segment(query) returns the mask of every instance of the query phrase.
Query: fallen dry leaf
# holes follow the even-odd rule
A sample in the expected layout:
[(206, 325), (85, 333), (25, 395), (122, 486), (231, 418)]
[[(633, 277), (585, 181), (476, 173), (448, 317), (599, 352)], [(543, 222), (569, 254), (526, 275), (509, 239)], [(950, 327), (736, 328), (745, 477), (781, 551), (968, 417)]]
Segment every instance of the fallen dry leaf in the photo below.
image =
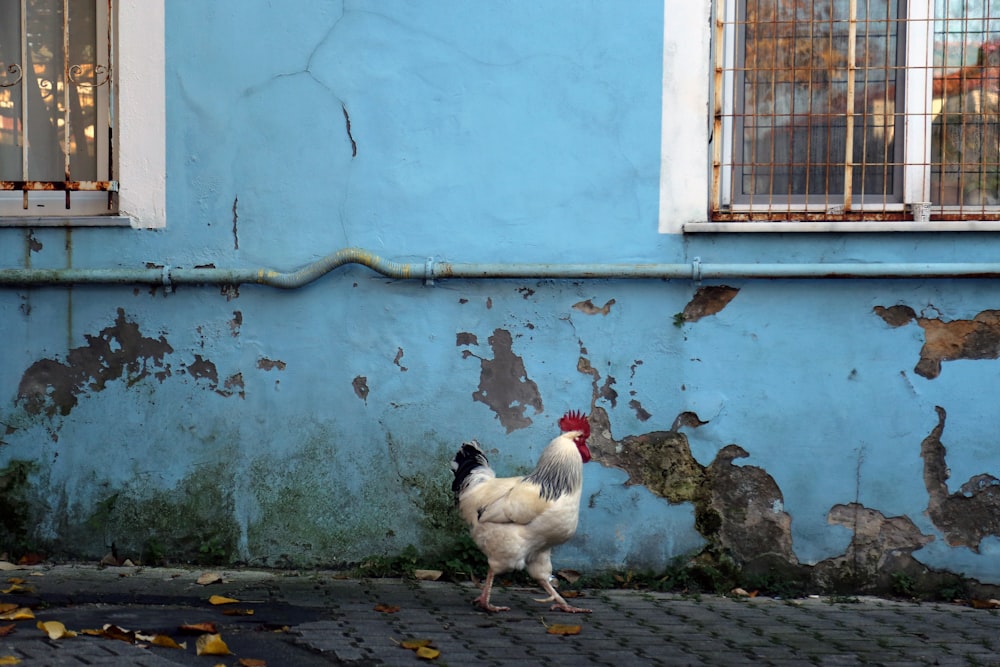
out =
[(223, 580), (221, 574), (213, 572), (205, 572), (195, 582), (200, 585), (208, 585), (216, 583), (221, 583)]
[(0, 591), (0, 593), (7, 594), (30, 593), (33, 591), (30, 587), (19, 584), (13, 584), (5, 590)]
[(439, 570), (432, 570), (418, 569), (414, 571), (414, 576), (417, 580), (432, 581), (438, 581), (443, 575), (443, 571)]
[(18, 577), (11, 577), (7, 579), (7, 583), (14, 584), (23, 584), (27, 581), (23, 579)]
[(0, 603), (0, 614), (8, 612), (18, 608), (19, 605), (15, 603)]
[(36, 625), (37, 628), (47, 633), (51, 640), (56, 640), (64, 638), (69, 638), (77, 636), (77, 633), (66, 629), (65, 625), (58, 621), (39, 621)]
[(580, 634), (582, 627), (578, 625), (554, 624), (546, 627), (547, 634), (566, 636), (569, 635), (576, 635)]
[(5, 560), (0, 561), (0, 571), (8, 571), (12, 570), (21, 569), (17, 565)]
[(203, 622), (201, 623), (180, 625), (179, 632), (186, 634), (213, 634), (217, 632), (217, 627), (215, 623), (211, 622)]
[(582, 577), (581, 573), (575, 570), (563, 569), (556, 572), (556, 575), (564, 579), (569, 583), (574, 583)]
[(421, 659), (428, 660), (433, 660), (440, 656), (440, 651), (434, 648), (430, 647), (420, 647), (415, 652), (417, 657)]
[(240, 600), (232, 598), (222, 596), (218, 595), (212, 595), (209, 599), (210, 604), (215, 605), (233, 604), (234, 603), (240, 602)]
[(20, 664), (21, 660), (14, 656), (0, 656), (0, 665), (15, 665)]
[(16, 627), (16, 624), (8, 624), (10, 625), (0, 626), (0, 637), (4, 637), (12, 633)]
[(400, 646), (405, 649), (414, 650), (432, 645), (432, 641), (428, 639), (411, 639), (409, 640), (405, 640), (400, 643)]
[(374, 606), (374, 610), (383, 613), (395, 613), (399, 612), (401, 608), (399, 606), (380, 603)]
[(250, 616), (255, 614), (254, 609), (242, 608), (234, 608), (232, 609), (227, 609), (222, 611), (223, 615), (230, 616)]
[(977, 599), (973, 599), (970, 601), (972, 607), (976, 609), (995, 609), (1000, 608), (1000, 600), (994, 599), (985, 600)]
[(186, 643), (179, 643), (167, 635), (157, 634), (152, 637), (150, 643), (156, 646), (167, 648), (182, 649), (186, 649), (187, 645)]
[(5, 621), (30, 620), (36, 618), (35, 617), (31, 609), (19, 607), (12, 610), (0, 614), (0, 620)]
[(198, 637), (196, 641), (196, 651), (197, 655), (231, 655), (231, 652), (220, 634), (206, 634)]
[(243, 667), (266, 667), (266, 661), (260, 659), (244, 658), (239, 659), (237, 664)]
[(135, 632), (127, 630), (115, 625), (110, 624), (106, 624), (101, 631), (101, 636), (111, 639), (122, 641), (129, 643), (135, 643)]
[(44, 560), (44, 555), (36, 553), (27, 553), (21, 557), (18, 561), (18, 565), (36, 565), (40, 563)]

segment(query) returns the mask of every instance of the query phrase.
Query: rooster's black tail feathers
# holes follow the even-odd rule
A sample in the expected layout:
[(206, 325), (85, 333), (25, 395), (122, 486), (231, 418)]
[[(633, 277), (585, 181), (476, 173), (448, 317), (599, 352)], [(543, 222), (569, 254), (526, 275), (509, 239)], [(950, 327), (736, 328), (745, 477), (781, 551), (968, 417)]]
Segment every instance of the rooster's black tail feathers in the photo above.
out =
[(472, 471), (480, 467), (488, 467), (489, 463), (478, 442), (474, 440), (462, 444), (451, 465), (454, 476), (452, 488), (456, 500), (463, 489), (467, 479)]

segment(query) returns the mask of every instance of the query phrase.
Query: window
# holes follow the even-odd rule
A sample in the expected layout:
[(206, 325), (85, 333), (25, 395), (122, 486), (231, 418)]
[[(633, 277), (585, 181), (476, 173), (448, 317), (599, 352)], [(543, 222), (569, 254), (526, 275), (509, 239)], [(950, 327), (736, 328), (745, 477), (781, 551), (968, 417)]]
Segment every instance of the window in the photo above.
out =
[(0, 4), (0, 225), (129, 225), (152, 228), (164, 225), (163, 20), (162, 0), (142, 3), (101, 0), (3, 0)]
[(932, 221), (1000, 221), (1000, 0), (721, 0), (717, 4), (711, 218), (716, 221), (856, 221), (861, 224), (911, 220), (911, 227)]

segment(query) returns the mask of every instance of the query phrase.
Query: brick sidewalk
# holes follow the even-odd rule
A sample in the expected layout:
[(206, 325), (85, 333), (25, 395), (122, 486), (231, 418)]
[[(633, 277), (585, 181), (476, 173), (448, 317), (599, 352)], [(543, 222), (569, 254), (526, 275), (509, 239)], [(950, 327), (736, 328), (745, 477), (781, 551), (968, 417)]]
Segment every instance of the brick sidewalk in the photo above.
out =
[[(147, 632), (174, 632), (183, 623), (214, 621), (236, 655), (215, 657), (195, 655), (192, 637), (186, 650), (137, 646), (107, 639), (81, 636), (53, 641), (35, 627), (35, 620), (17, 621), (14, 633), (0, 638), (0, 657), (14, 656), (25, 666), (96, 665), (166, 667), (174, 665), (238, 665), (240, 657), (265, 660), (268, 667), (326, 665), (429, 665), (399, 643), (409, 639), (430, 640), (440, 654), (430, 665), (701, 665), (724, 666), (759, 665), (1000, 665), (1000, 614), (944, 602), (919, 604), (870, 598), (848, 599), (809, 598), (800, 600), (736, 599), (707, 595), (692, 597), (636, 591), (590, 591), (575, 603), (593, 608), (593, 615), (570, 615), (551, 611), (534, 600), (541, 592), (526, 588), (496, 588), (495, 602), (512, 607), (511, 611), (490, 616), (469, 605), (477, 590), (467, 584), (337, 578), (333, 572), (296, 573), (248, 570), (223, 571), (225, 582), (201, 587), (194, 582), (202, 571), (158, 568), (102, 569), (84, 566), (61, 566), (25, 572), (4, 573), (26, 578), (32, 592), (0, 595), (0, 601), (35, 606), (37, 620), (58, 620), (77, 630), (109, 622)], [(206, 602), (212, 593), (241, 599), (240, 606), (254, 608), (253, 616), (227, 616)], [(547, 633), (546, 624), (580, 625), (579, 635), (558, 636)]]

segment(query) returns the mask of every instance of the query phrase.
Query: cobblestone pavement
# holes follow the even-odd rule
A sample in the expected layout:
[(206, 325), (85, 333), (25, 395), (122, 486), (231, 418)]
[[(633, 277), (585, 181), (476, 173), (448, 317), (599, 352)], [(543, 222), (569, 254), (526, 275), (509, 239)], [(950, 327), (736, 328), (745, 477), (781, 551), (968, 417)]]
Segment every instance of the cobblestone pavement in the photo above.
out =
[[(195, 583), (202, 570), (157, 568), (98, 568), (73, 564), (5, 572), (0, 602), (32, 609), (35, 619), (0, 620), (0, 628), (13, 625), (13, 631), (0, 637), (0, 664), (69, 666), (92, 665), (167, 667), (178, 665), (254, 665), (305, 667), (324, 665), (420, 665), (429, 663), (401, 645), (406, 640), (428, 640), (439, 653), (432, 665), (830, 665), (1000, 665), (1000, 616), (997, 611), (943, 603), (910, 603), (873, 598), (737, 599), (707, 595), (692, 597), (636, 591), (588, 591), (574, 603), (593, 608), (593, 615), (562, 615), (533, 600), (541, 593), (530, 588), (497, 587), (493, 601), (513, 608), (507, 613), (488, 615), (469, 605), (477, 590), (470, 584), (341, 578), (332, 572), (220, 571), (224, 581), (205, 586)], [(185, 649), (162, 648), (91, 636), (50, 639), (35, 623), (57, 619), (72, 631), (112, 625), (149, 634), (162, 633), (188, 643)], [(180, 634), (181, 624), (212, 622), (233, 654), (225, 656), (196, 656), (195, 637)], [(563, 636), (548, 633), (547, 625), (579, 625), (579, 634)], [(241, 602), (214, 606), (207, 601), (212, 594), (236, 598)], [(242, 615), (226, 615), (230, 609), (243, 610)]]

